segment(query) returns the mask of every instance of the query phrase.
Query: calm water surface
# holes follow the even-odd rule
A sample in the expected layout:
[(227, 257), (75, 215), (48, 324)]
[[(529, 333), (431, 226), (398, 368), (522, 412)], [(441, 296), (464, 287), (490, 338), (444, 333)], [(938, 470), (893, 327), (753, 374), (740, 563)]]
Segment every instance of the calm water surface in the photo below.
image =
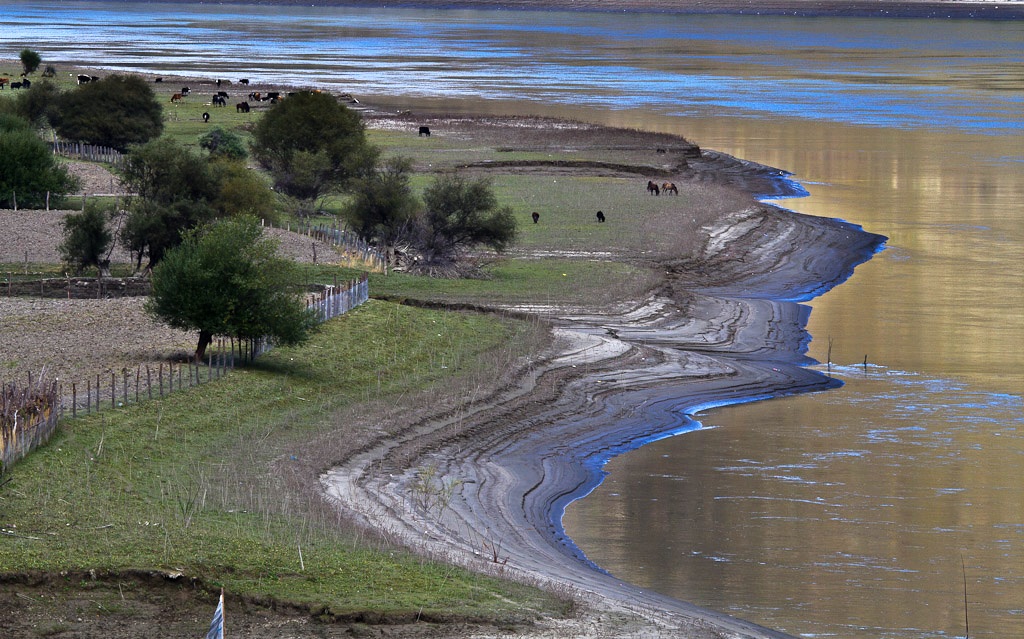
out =
[(705, 428), (639, 448), (608, 463), (605, 483), (565, 512), (564, 527), (594, 562), (623, 579), (799, 635), (856, 639), (964, 636), (963, 573), (966, 577), (971, 637), (1024, 637), (1024, 380), (1020, 359), (1024, 320), (1024, 24), (1017, 22), (348, 9), (100, 3), (0, 3), (0, 57), (14, 59), (25, 46), (41, 51), (47, 61), (78, 60), (109, 68), (228, 77), (223, 69), (244, 68), (250, 78), (457, 104), (464, 98), (488, 98), (496, 110), (568, 116), (605, 123), (679, 133), (705, 146), (792, 171), (812, 195), (781, 204), (802, 212), (846, 219), (890, 238), (887, 248), (840, 287), (810, 302), (810, 354), (846, 386), (834, 391), (717, 409), (698, 416)]

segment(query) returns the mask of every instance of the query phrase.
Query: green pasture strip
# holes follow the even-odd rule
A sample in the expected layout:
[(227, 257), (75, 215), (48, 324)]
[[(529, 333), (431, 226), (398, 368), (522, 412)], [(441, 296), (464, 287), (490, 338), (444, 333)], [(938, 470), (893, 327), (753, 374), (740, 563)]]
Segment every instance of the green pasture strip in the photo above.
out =
[(613, 304), (624, 299), (641, 299), (657, 280), (651, 271), (621, 263), (563, 259), (498, 259), (484, 269), (488, 279), (437, 280), (433, 278), (397, 273), (370, 275), (370, 296), (400, 299), (404, 298), (488, 306), (499, 300), (503, 304), (573, 305), (590, 307)]
[[(353, 420), (349, 411), (367, 398), (388, 402), (481, 367), (479, 356), (515, 341), (526, 325), (482, 316), (439, 312), (372, 301), (326, 324), (304, 347), (275, 349), (250, 368), (236, 370), (222, 380), (137, 405), (67, 421), (50, 442), (13, 467), (10, 481), (0, 494), (0, 572), (25, 571), (164, 569), (199, 576), (234, 593), (325, 606), (333, 615), (369, 610), (380, 613), (519, 618), (529, 610), (557, 611), (557, 600), (536, 590), (473, 574), (358, 539), (325, 513), (318, 495), (317, 474), (331, 464), (328, 458), (312, 469), (301, 464), (328, 440), (363, 440), (379, 425)], [(300, 472), (307, 496), (283, 487), (283, 476)]]

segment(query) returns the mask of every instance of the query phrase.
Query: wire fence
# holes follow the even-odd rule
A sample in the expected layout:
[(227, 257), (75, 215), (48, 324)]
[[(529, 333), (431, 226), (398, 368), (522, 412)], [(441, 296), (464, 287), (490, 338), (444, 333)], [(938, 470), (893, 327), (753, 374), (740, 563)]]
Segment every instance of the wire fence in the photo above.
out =
[(342, 265), (354, 268), (363, 268), (371, 272), (387, 274), (387, 258), (378, 248), (359, 238), (357, 234), (334, 224), (314, 223), (307, 221), (293, 223), (289, 222), (280, 229), (296, 233), (328, 244), (336, 248), (343, 257)]
[[(69, 414), (72, 418), (163, 397), (175, 392), (219, 379), (239, 365), (251, 362), (275, 346), (271, 338), (245, 339), (223, 337), (216, 339), (207, 352), (207, 362), (169, 362), (98, 374), (92, 379), (64, 384), (55, 379), (49, 380), (42, 374), (35, 378), (29, 374), (28, 384), (21, 386), (13, 381), (0, 387), (0, 473), (51, 437), (62, 416)], [(321, 323), (337, 317), (369, 300), (369, 275), (364, 273), (351, 281), (326, 286), (323, 291), (308, 296), (306, 304)]]
[(54, 154), (69, 158), (109, 164), (117, 168), (123, 168), (125, 161), (125, 155), (118, 150), (108, 147), (77, 142), (60, 140), (55, 138), (50, 144)]

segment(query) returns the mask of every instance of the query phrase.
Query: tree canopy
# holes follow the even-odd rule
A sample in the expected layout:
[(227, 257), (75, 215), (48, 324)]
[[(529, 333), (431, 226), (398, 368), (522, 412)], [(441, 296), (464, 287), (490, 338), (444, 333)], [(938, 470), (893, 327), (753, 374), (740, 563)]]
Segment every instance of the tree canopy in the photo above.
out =
[(424, 193), (424, 211), (417, 217), (410, 241), (417, 252), (417, 259), (411, 270), (445, 275), (461, 272), (456, 260), (467, 250), (482, 245), (500, 252), (513, 243), (518, 231), (514, 215), (510, 207), (500, 207), (488, 179), (469, 179), (457, 173), (446, 173), (437, 177)]
[(387, 159), (379, 169), (355, 179), (351, 187), (352, 197), (346, 207), (345, 216), (349, 224), (357, 234), (365, 240), (378, 243), (393, 258), (393, 246), (406, 236), (420, 205), (413, 194), (410, 184), (412, 165), (411, 160), (399, 156)]
[(102, 79), (81, 85), (60, 95), (56, 107), (50, 115), (51, 123), (59, 135), (66, 139), (114, 148), (123, 151), (133, 144), (142, 144), (160, 135), (163, 129), (163, 111), (149, 83), (138, 77), (114, 74)]
[(220, 220), (188, 232), (179, 246), (169, 251), (153, 273), (151, 295), (146, 304), (146, 310), (160, 321), (174, 328), (200, 332), (194, 357), (201, 362), (214, 336), (221, 335), (249, 339), (268, 336), (285, 345), (298, 344), (305, 340), (316, 325), (314, 314), (306, 309), (301, 294), (299, 272), (294, 263), (276, 255), (277, 243), (262, 235), (262, 229), (255, 219), (247, 216)]
[(123, 180), (136, 196), (130, 206), (130, 211), (121, 235), (121, 242), (125, 248), (137, 255), (137, 267), (144, 256), (148, 256), (150, 269), (158, 263), (167, 251), (180, 243), (182, 233), (214, 218), (217, 212), (213, 203), (219, 194), (219, 183), (205, 157), (170, 138), (161, 138), (134, 149), (128, 156), (123, 172)]
[(38, 137), (27, 121), (12, 114), (0, 114), (0, 208), (43, 208), (48, 193), (53, 196), (62, 196), (75, 190), (79, 182), (59, 163), (46, 143)]
[(160, 138), (130, 150), (123, 172), (123, 180), (136, 195), (129, 207), (130, 211), (120, 237), (121, 244), (137, 256), (137, 268), (141, 265), (143, 257), (148, 256), (148, 268), (154, 267), (168, 250), (180, 244), (182, 232), (219, 217), (250, 215), (265, 219), (274, 215), (275, 195), (263, 178), (240, 162), (209, 156), (189, 148), (171, 138)]
[(304, 91), (291, 95), (273, 106), (257, 123), (253, 131), (253, 157), (273, 176), (275, 188), (286, 195), (306, 201), (312, 201), (332, 191), (343, 187), (348, 179), (371, 170), (376, 162), (378, 150), (366, 142), (364, 126), (358, 114), (339, 102), (336, 98), (326, 93)]

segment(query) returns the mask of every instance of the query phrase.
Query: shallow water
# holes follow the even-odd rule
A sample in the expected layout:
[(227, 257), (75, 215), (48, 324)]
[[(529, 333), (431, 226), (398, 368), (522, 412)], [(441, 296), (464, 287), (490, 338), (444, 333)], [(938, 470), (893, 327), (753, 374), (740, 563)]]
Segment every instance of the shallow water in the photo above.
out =
[(542, 13), (489, 11), (384, 10), (108, 3), (0, 3), (5, 57), (28, 45), (49, 61), (78, 60), (109, 68), (232, 78), (239, 67), (247, 77), (454, 105), (486, 97), (494, 110), (557, 115), (682, 134), (704, 146), (792, 171), (811, 197), (781, 203), (802, 212), (842, 218), (889, 237), (887, 248), (842, 285), (810, 303), (811, 357), (833, 363), (832, 374), (846, 384), (839, 390), (707, 411), (699, 417), (706, 428), (645, 446), (609, 462), (605, 484), (567, 509), (563, 525), (592, 560), (623, 579), (789, 632), (816, 637), (948, 637), (964, 635), (964, 573), (972, 637), (1018, 637), (1024, 624), (1024, 453), (1022, 376), (1017, 346), (1024, 342), (1024, 140), (1024, 26), (1020, 22)]

